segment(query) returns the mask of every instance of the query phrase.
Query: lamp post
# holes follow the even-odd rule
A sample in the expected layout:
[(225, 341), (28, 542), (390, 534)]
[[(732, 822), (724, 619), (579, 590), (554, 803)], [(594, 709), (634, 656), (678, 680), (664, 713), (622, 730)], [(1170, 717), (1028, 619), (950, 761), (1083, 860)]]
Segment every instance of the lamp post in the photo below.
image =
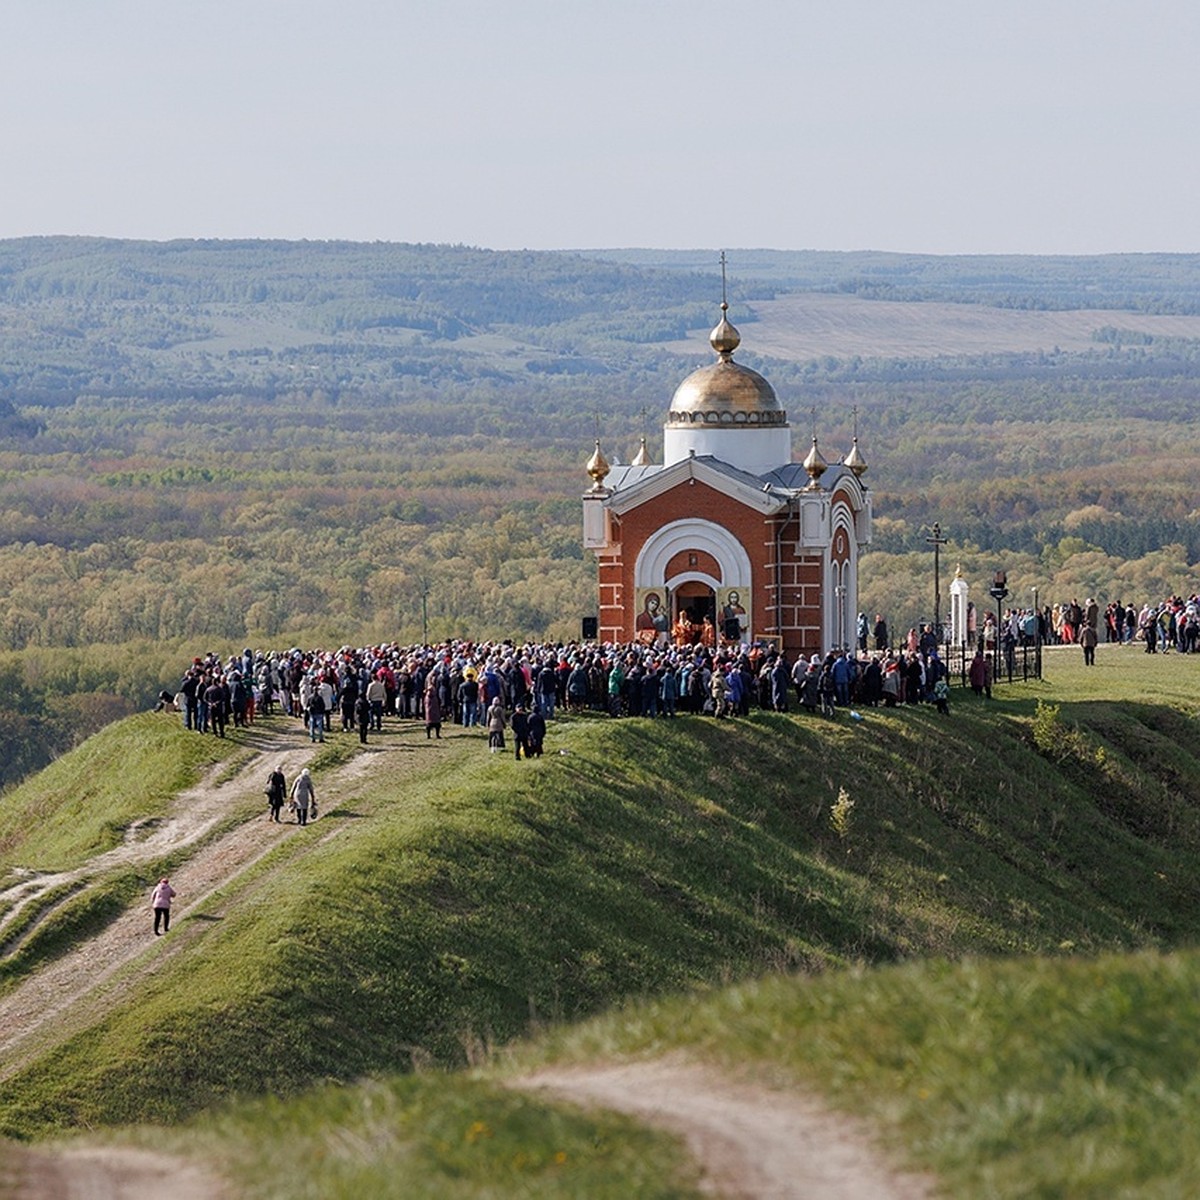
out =
[(846, 618), (844, 601), (847, 588), (840, 584), (835, 587), (835, 597), (837, 608), (835, 627), (836, 631), (836, 640), (835, 645), (838, 650), (845, 646), (845, 634)]
[(1033, 598), (1033, 607), (1035, 622), (1035, 668), (1037, 678), (1041, 679), (1041, 647), (1042, 643), (1041, 632), (1041, 617), (1038, 599), (1039, 593), (1038, 588), (1035, 584), (1031, 589)]
[(997, 612), (995, 642), (995, 668), (993, 674), (994, 680), (999, 681), (1000, 655), (1000, 648), (1002, 637), (1002, 619), (1001, 602), (1008, 594), (1006, 579), (1006, 572), (1002, 570), (995, 570), (993, 583), (989, 591), (991, 596), (996, 600)]
[(943, 537), (939, 522), (935, 522), (931, 531), (931, 536), (926, 538), (926, 542), (934, 547), (934, 618), (933, 631), (936, 642), (940, 647), (942, 640), (942, 631), (940, 621), (940, 548), (948, 542), (948, 538)]
[(423, 646), (428, 646), (428, 631), (427, 608), (428, 584), (426, 580), (421, 579), (422, 591), (421, 595), (422, 603), (422, 642)]

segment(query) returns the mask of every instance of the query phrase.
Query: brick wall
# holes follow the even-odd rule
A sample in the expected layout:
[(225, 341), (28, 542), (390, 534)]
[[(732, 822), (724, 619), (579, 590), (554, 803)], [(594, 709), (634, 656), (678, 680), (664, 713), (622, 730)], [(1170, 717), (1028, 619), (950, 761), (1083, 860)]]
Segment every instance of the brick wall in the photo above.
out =
[[(690, 481), (614, 519), (614, 547), (599, 556), (599, 598), (600, 638), (607, 641), (630, 641), (634, 635), (634, 567), (639, 553), (649, 538), (666, 524), (685, 519), (708, 520), (725, 528), (743, 545), (751, 564), (751, 627), (754, 635), (782, 635), (789, 657), (823, 651), (822, 618), (822, 555), (815, 552), (797, 555), (795, 522), (786, 517), (767, 517), (699, 481)], [(678, 551), (669, 562), (666, 581), (688, 571), (700, 571), (725, 584), (719, 564), (704, 549)], [(777, 584), (775, 537), (780, 527), (783, 531)]]

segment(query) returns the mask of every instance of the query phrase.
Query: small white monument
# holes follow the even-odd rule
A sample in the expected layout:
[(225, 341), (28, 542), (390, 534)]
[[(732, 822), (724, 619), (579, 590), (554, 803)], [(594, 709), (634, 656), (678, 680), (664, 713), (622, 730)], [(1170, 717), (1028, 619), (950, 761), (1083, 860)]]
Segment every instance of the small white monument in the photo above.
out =
[(958, 647), (967, 646), (970, 635), (968, 623), (969, 611), (969, 586), (962, 574), (960, 565), (956, 570), (955, 576), (950, 586), (951, 599), (950, 604), (950, 617), (949, 642), (951, 646)]

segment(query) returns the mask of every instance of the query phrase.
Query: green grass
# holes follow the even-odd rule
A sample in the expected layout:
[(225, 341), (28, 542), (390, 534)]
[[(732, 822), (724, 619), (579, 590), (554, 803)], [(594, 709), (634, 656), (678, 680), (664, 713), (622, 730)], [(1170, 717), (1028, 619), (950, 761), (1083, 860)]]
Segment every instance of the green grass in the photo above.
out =
[(178, 719), (146, 712), (108, 726), (43, 771), (0, 797), (0, 872), (16, 866), (32, 866), (44, 872), (74, 868), (93, 856), (120, 844), (131, 823), (164, 815), (176, 794), (197, 782), (207, 767), (239, 750), (234, 741), (200, 737), (183, 729)]
[[(1191, 1025), (1200, 907), (1200, 763), (1195, 741), (1200, 662), (1103, 649), (1092, 672), (1066, 655), (1048, 656), (1048, 682), (1000, 690), (990, 705), (956, 692), (949, 719), (929, 710), (869, 711), (862, 722), (761, 714), (740, 722), (556, 722), (547, 759), (522, 764), (483, 752), (481, 739), (460, 733), (436, 744), (398, 736), (404, 770), (366, 773), (325, 799), (322, 837), (267, 862), (213, 903), (222, 920), (178, 923), (187, 950), (87, 1033), (48, 1053), (5, 1086), (0, 1128), (21, 1138), (86, 1125), (182, 1120), (240, 1095), (272, 1093), (295, 1101), (256, 1102), (188, 1127), (200, 1154), (227, 1137), (230, 1163), (247, 1188), (270, 1176), (260, 1123), (297, 1122), (317, 1129), (330, 1166), (309, 1161), (276, 1194), (343, 1194), (383, 1163), (430, 1164), (438, 1139), (403, 1114), (393, 1139), (367, 1132), (378, 1110), (448, 1121), (507, 1128), (507, 1101), (482, 1081), (429, 1075), (353, 1088), (312, 1085), (413, 1068), (481, 1066), (518, 1036), (538, 1039), (521, 1061), (644, 1053), (677, 1047), (743, 1065), (777, 1083), (801, 1080), (850, 1109), (871, 1114), (916, 1164), (934, 1167), (957, 1195), (1119, 1195), (1142, 1178), (1167, 1196), (1200, 1154), (1187, 1138), (1172, 1148), (1167, 1113), (1193, 1114)], [(534, 1186), (519, 1173), (501, 1184), (493, 1163), (494, 1195), (605, 1195), (547, 1171)], [(326, 770), (359, 752), (349, 737), (332, 741)], [(519, 1152), (498, 1136), (477, 1153), (513, 1162)], [(559, 1152), (549, 1137), (524, 1152), (544, 1166)], [(450, 1158), (436, 1170), (469, 1180), (465, 1166)]]
[(154, 1149), (176, 1146), (185, 1154), (219, 1160), (236, 1182), (238, 1195), (247, 1198), (309, 1195), (335, 1200), (397, 1196), (412, 1200), (467, 1200), (478, 1197), (588, 1197), (594, 1200), (685, 1200), (699, 1196), (695, 1173), (675, 1138), (651, 1132), (627, 1118), (605, 1113), (583, 1113), (479, 1080), (437, 1075), (396, 1077), (347, 1088), (323, 1086), (289, 1102), (268, 1099), (245, 1104), (192, 1125), (179, 1135), (146, 1139)]
[(680, 1050), (781, 1087), (803, 1086), (854, 1113), (869, 1115), (913, 1164), (936, 1170), (951, 1196), (1182, 1196), (1192, 1194), (1200, 1146), (1200, 953), (1080, 959), (983, 960), (840, 972), (817, 979), (773, 978), (730, 988), (706, 999), (673, 999), (635, 1006), (582, 1027), (561, 1030), (514, 1054), (508, 1069), (525, 1069), (545, 1061), (591, 1061)]

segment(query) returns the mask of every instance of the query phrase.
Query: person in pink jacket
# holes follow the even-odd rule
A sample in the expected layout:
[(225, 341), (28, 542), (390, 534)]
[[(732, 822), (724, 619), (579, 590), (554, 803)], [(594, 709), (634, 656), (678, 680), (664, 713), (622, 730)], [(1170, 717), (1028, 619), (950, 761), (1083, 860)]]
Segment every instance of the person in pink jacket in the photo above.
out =
[(152, 898), (152, 905), (154, 913), (154, 932), (156, 936), (169, 930), (171, 900), (177, 894), (171, 886), (167, 877), (163, 877), (155, 888)]

